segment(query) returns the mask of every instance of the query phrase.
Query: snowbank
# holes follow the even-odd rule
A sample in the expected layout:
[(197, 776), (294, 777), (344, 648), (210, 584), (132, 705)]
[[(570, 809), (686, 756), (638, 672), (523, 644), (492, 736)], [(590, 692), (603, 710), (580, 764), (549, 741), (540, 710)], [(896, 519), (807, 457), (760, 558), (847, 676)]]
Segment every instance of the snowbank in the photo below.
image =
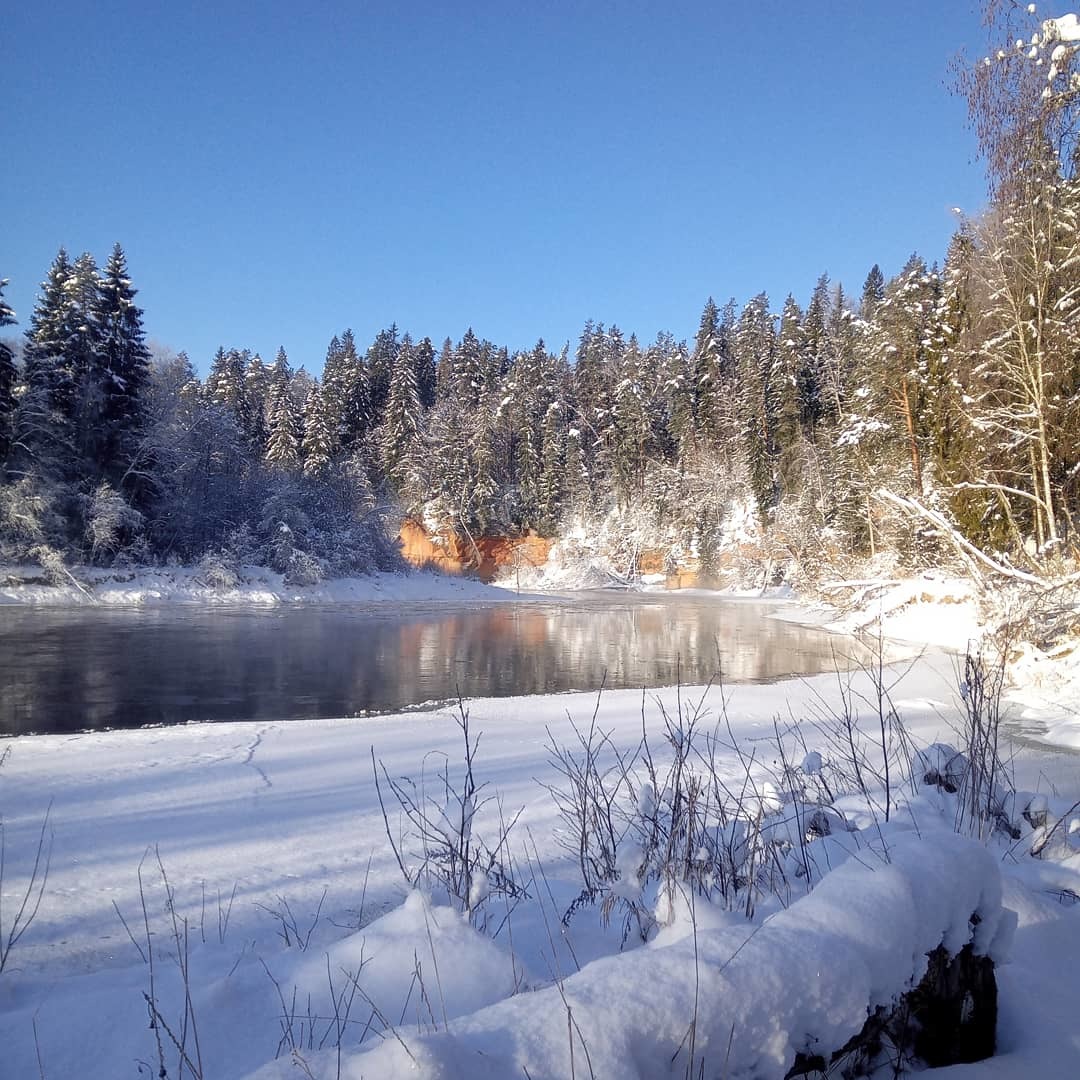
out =
[(976, 643), (984, 637), (985, 627), (980, 616), (976, 586), (971, 580), (928, 573), (915, 578), (848, 580), (826, 582), (818, 588), (825, 599), (841, 608), (843, 613), (840, 617), (826, 620), (828, 629), (843, 633), (881, 635), (889, 639), (941, 646), (963, 652), (969, 643)]
[[(811, 894), (775, 915), (750, 936), (738, 929), (700, 930), (671, 944), (595, 961), (557, 986), (513, 997), (450, 1025), (450, 1032), (384, 1040), (377, 1048), (348, 1061), (348, 1075), (425, 1080), (449, 1077), (502, 1078), (527, 1075), (535, 1080), (559, 1080), (574, 1074), (574, 1055), (597, 1080), (645, 1079), (696, 1071), (703, 1060), (707, 1073), (782, 1079), (798, 1053), (829, 1055), (861, 1031), (870, 1010), (888, 1004), (919, 982), (926, 971), (928, 953), (941, 945), (953, 956), (971, 942), (975, 954), (1005, 960), (1015, 926), (1015, 915), (1002, 907), (1002, 886), (997, 861), (982, 845), (943, 832), (930, 841), (910, 839), (891, 848), (887, 863), (851, 860), (829, 874)], [(278, 1063), (253, 1074), (260, 1080), (288, 1076), (289, 1064)]]
[(476, 581), (421, 571), (400, 574), (378, 573), (369, 576), (329, 580), (314, 586), (286, 585), (282, 575), (262, 567), (243, 567), (239, 581), (233, 586), (216, 586), (202, 578), (195, 567), (144, 568), (128, 573), (81, 568), (75, 581), (60, 585), (45, 584), (39, 569), (32, 567), (0, 568), (0, 600), (0, 604), (59, 606), (102, 604), (136, 606), (169, 603), (193, 603), (217, 605), (270, 606), (282, 603), (363, 603), (427, 601), (493, 603), (530, 599), (530, 595), (492, 587)]

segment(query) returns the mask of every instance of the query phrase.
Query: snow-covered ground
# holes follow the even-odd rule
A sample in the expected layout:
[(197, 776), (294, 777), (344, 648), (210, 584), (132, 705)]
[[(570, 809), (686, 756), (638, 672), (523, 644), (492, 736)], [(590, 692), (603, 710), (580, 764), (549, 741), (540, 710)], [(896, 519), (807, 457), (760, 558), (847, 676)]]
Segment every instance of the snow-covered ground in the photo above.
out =
[[(506, 848), (529, 901), (488, 897), (486, 934), (438, 901), (409, 894), (391, 849), (373, 782), (373, 754), (393, 777), (410, 776), (437, 793), (442, 762), (459, 763), (461, 738), (451, 711), (279, 725), (230, 724), (7, 740), (0, 787), (5, 834), (4, 934), (30, 879), (40, 826), (47, 811), (54, 847), (40, 911), (0, 975), (0, 1034), (5, 1076), (45, 1077), (156, 1076), (159, 1038), (170, 1075), (240, 1076), (459, 1077), (570, 1076), (570, 1045), (575, 1046), (575, 1074), (601, 1077), (686, 1075), (685, 1039), (697, 1000), (696, 1057), (708, 1071), (741, 1062), (747, 1075), (774, 1076), (809, 1032), (836, 1038), (860, 1016), (859, 995), (887, 999), (918, 973), (918, 957), (931, 941), (969, 932), (957, 913), (971, 905), (998, 926), (997, 888), (1019, 920), (1010, 963), (1001, 967), (1000, 1057), (949, 1071), (954, 1076), (1062, 1077), (1080, 1074), (1080, 1040), (1071, 1015), (1080, 996), (1080, 856), (1067, 838), (1050, 859), (1027, 856), (1024, 844), (990, 842), (980, 860), (952, 838), (949, 799), (924, 792), (886, 833), (891, 849), (927, 842), (926, 857), (898, 855), (888, 878), (863, 833), (821, 849), (832, 863), (858, 856), (811, 907), (797, 905), (799, 880), (784, 900), (764, 900), (754, 919), (697, 901), (691, 921), (685, 903), (649, 945), (620, 953), (621, 930), (586, 910), (565, 929), (559, 919), (582, 885), (559, 842), (547, 738), (566, 745), (593, 714), (617, 747), (634, 748), (644, 720), (660, 745), (661, 716), (702, 693), (684, 688), (646, 697), (627, 693), (521, 698), (470, 702), (471, 730), (481, 732), (476, 773), (499, 797), (477, 815), (477, 834), (522, 811)], [(734, 736), (768, 766), (774, 717), (806, 717), (808, 746), (815, 746), (815, 720), (840, 707), (841, 690), (874, 697), (864, 675), (850, 684), (825, 676), (796, 682), (714, 689), (705, 698), (708, 726), (725, 710)], [(893, 701), (919, 744), (948, 738), (957, 714), (954, 659), (931, 651), (896, 677)], [(1064, 812), (1080, 787), (1080, 756), (1021, 748), (1011, 762), (1018, 788), (1046, 794), (1051, 814)], [(956, 900), (938, 896), (953, 863), (966, 866)], [(742, 764), (732, 756), (718, 766), (728, 785), (738, 785)], [(869, 825), (867, 808), (849, 800), (844, 812), (853, 823)], [(158, 1022), (149, 1026), (146, 993), (157, 1002)], [(181, 1068), (174, 1037), (192, 1061)], [(180, 965), (189, 970), (187, 1003)]]
[(79, 568), (69, 581), (59, 584), (47, 584), (39, 567), (0, 567), (0, 604), (64, 606), (100, 604), (135, 606), (168, 603), (196, 603), (226, 606), (301, 603), (455, 602), (495, 603), (526, 598), (509, 590), (496, 588), (471, 579), (421, 571), (405, 573), (377, 573), (360, 577), (327, 580), (315, 586), (287, 585), (282, 575), (264, 567), (244, 567), (236, 582), (213, 584), (195, 567), (142, 568), (128, 572)]
[[(792, 774), (809, 789), (837, 751), (827, 733), (848, 704), (874, 729), (876, 693), (871, 675), (825, 676), (766, 685), (479, 700), (468, 703), (480, 792), (468, 831), (473, 843), (486, 836), (524, 895), (507, 897), (494, 870), (465, 881), (472, 921), (437, 890), (411, 891), (385, 831), (398, 839), (405, 871), (415, 875), (421, 853), (386, 785), (392, 780), (433, 812), (436, 844), (452, 836), (457, 804), (441, 785), (443, 768), (460, 791), (462, 737), (452, 710), (327, 721), (212, 725), (13, 738), (0, 743), (0, 795), (4, 848), (0, 934), (0, 1075), (12, 1078), (158, 1076), (163, 1062), (169, 1077), (529, 1077), (782, 1076), (796, 1052), (838, 1046), (859, 1029), (868, 1003), (886, 1003), (919, 978), (928, 948), (972, 943), (1000, 960), (999, 1054), (987, 1062), (944, 1070), (947, 1077), (1067, 1077), (1080, 1075), (1080, 1039), (1073, 1018), (1080, 991), (1080, 754), (1045, 744), (1048, 735), (1069, 743), (1077, 729), (1067, 656), (1058, 658), (1054, 678), (1031, 679), (1011, 691), (1005, 727), (1026, 737), (1004, 748), (1019, 839), (956, 837), (957, 796), (901, 782), (887, 823), (881, 793), (832, 792), (829, 818), (851, 830), (784, 848), (801, 795), (774, 782)], [(700, 703), (699, 731), (719, 731), (713, 774), (751, 813), (727, 841), (745, 846), (749, 826), (788, 861), (782, 885), (759, 896), (750, 919), (741, 904), (638, 885), (633, 868), (641, 857), (629, 834), (621, 840), (608, 924), (587, 904), (563, 925), (582, 884), (550, 786), (560, 786), (550, 746), (572, 746), (593, 720), (620, 752), (637, 748), (644, 725), (658, 761), (671, 753), (664, 720), (685, 712)], [(448, 579), (387, 576), (294, 591), (264, 572), (225, 597), (174, 571), (92, 585), (101, 602), (432, 599), (513, 599), (511, 592)], [(961, 648), (980, 631), (975, 601), (960, 584), (930, 580), (865, 586), (865, 600), (838, 622)], [(962, 710), (956, 654), (930, 646), (918, 659), (885, 669), (891, 702), (916, 746), (956, 742)], [(802, 767), (785, 773), (777, 761), (776, 723), (807, 750)], [(81, 602), (75, 585), (69, 591), (24, 585), (8, 602)], [(35, 917), (34, 867), (44, 821), (52, 857)], [(646, 945), (624, 936), (624, 914), (655, 920)], [(836, 612), (787, 609), (787, 617), (837, 622)], [(638, 774), (635, 813), (645, 813), (647, 787)], [(385, 819), (374, 781), (375, 761), (382, 768)]]

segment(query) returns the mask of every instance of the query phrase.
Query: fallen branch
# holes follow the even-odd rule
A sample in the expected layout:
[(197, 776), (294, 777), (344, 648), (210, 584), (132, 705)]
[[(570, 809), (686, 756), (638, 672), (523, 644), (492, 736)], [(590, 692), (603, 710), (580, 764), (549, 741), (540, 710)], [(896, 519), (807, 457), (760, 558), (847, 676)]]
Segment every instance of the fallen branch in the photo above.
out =
[(983, 575), (979, 570), (980, 565), (1001, 576), (1043, 588), (1046, 583), (1042, 578), (1008, 566), (991, 558), (967, 540), (939, 513), (923, 505), (916, 499), (899, 496), (885, 489), (880, 489), (873, 494), (878, 500), (889, 503), (914, 516), (922, 518), (943, 532), (972, 571), (977, 580), (983, 582)]

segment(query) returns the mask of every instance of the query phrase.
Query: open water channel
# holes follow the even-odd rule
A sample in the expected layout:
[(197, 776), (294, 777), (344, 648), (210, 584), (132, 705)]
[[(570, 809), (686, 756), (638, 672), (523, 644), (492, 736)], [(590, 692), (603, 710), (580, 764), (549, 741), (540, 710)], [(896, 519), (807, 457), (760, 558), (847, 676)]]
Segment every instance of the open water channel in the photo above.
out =
[(442, 604), (296, 606), (234, 609), (176, 606), (142, 609), (0, 609), (0, 734), (68, 731), (201, 721), (297, 719), (395, 711), (456, 697), (523, 695), (564, 691), (706, 683), (722, 672), (725, 682), (766, 681), (851, 666), (860, 649), (854, 640), (774, 618), (775, 605), (679, 594), (629, 594), (604, 592), (543, 601), (477, 606)]

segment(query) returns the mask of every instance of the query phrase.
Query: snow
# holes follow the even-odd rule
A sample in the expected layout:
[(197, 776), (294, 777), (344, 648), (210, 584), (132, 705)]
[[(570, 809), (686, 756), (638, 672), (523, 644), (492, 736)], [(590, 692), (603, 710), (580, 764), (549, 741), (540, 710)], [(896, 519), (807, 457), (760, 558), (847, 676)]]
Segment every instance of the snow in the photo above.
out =
[[(971, 940), (977, 953), (1006, 954), (1013, 925), (1012, 913), (1002, 909), (1000, 873), (994, 856), (975, 843), (952, 835), (938, 837), (933, 845), (908, 841), (890, 849), (890, 862), (864, 866), (853, 861), (831, 873), (813, 893), (773, 917), (750, 937), (740, 928), (705, 926), (660, 946), (592, 962), (560, 985), (510, 999), (452, 1026), (452, 1035), (433, 1034), (401, 1044), (390, 1040), (351, 1063), (356, 1074), (424, 1080), (454, 1076), (559, 1078), (572, 1073), (565, 1018), (572, 1009), (581, 1054), (587, 1048), (591, 1075), (600, 1078), (650, 1078), (672, 1074), (672, 1062), (679, 1062), (690, 1018), (694, 1018), (696, 1051), (706, 1061), (724, 1061), (726, 1074), (782, 1079), (797, 1053), (841, 1046), (861, 1030), (868, 1006), (886, 1005), (925, 974), (926, 953), (943, 943), (953, 954)], [(261, 1077), (288, 1075), (280, 1065), (255, 1074)], [(879, 933), (882, 922), (891, 927), (889, 936)], [(972, 934), (971, 915), (981, 918)]]
[(216, 587), (201, 578), (197, 567), (143, 568), (129, 573), (79, 568), (76, 582), (54, 585), (44, 583), (39, 567), (0, 567), (0, 603), (47, 606), (104, 605), (141, 606), (168, 603), (194, 603), (228, 606), (269, 606), (286, 603), (393, 603), (427, 601), (493, 603), (528, 600), (529, 594), (514, 594), (470, 579), (420, 571), (399, 574), (377, 573), (360, 577), (327, 580), (317, 586), (286, 585), (283, 575), (262, 567), (242, 567), (240, 580), (235, 586)]
[(1075, 13), (1068, 13), (1059, 17), (1048, 20), (1043, 23), (1044, 37), (1051, 40), (1056, 40), (1069, 43), (1080, 42), (1080, 20)]
[[(662, 713), (704, 694), (707, 727), (726, 715), (733, 740), (754, 749), (755, 769), (765, 769), (775, 717), (802, 719), (806, 745), (793, 760), (809, 785), (828, 772), (829, 756), (816, 724), (848, 699), (873, 700), (872, 680), (864, 673), (779, 683), (658, 691), (655, 699), (628, 691), (469, 701), (471, 729), (482, 733), (476, 769), (496, 801), (470, 803), (468, 817), (476, 837), (522, 810), (511, 841), (513, 864), (531, 899), (517, 903), (498, 892), (485, 872), (467, 881), (474, 918), (405, 885), (385, 832), (401, 828), (396, 812), (384, 816), (372, 780), (373, 756), (395, 777), (428, 775), (460, 757), (460, 733), (450, 710), (324, 721), (205, 725), (7, 739), (0, 783), (5, 848), (4, 919), (29, 882), (41, 823), (47, 811), (54, 849), (42, 909), (0, 976), (0, 1039), (5, 1077), (46, 1076), (156, 1076), (155, 1030), (147, 1025), (147, 936), (155, 949), (154, 993), (163, 1020), (179, 1033), (185, 1016), (196, 1025), (205, 1076), (282, 1080), (286, 1077), (506, 1077), (569, 1077), (571, 1046), (578, 1077), (686, 1076), (692, 1018), (694, 1058), (726, 1076), (783, 1076), (796, 1051), (838, 1046), (861, 1027), (869, 1003), (887, 1003), (919, 978), (929, 949), (972, 944), (999, 962), (1000, 1054), (989, 1062), (943, 1070), (948, 1078), (1079, 1075), (1080, 1043), (1073, 1016), (1080, 986), (1080, 839), (1074, 827), (1080, 758), (1032, 740), (1068, 734), (1065, 690), (1049, 678), (1014, 691), (1006, 729), (1024, 737), (1008, 749), (1021, 839), (978, 842), (954, 834), (955, 795), (927, 786), (906, 793), (902, 811), (884, 826), (862, 797), (847, 795), (830, 808), (835, 833), (819, 841), (822, 876), (810, 892), (804, 881), (750, 919), (681, 890), (659, 897), (663, 925), (647, 945), (623, 944), (618, 926), (584, 914), (565, 927), (559, 917), (581, 886), (560, 842), (560, 822), (550, 794), (549, 735), (564, 746), (591, 716), (616, 747), (633, 748), (645, 726), (659, 739)], [(861, 600), (841, 621), (962, 646), (980, 630), (973, 594), (962, 583), (934, 577), (905, 582), (865, 579), (835, 591)], [(930, 646), (917, 659), (886, 669), (892, 700), (930, 771), (956, 776), (959, 715), (955, 655)], [(124, 587), (140, 602), (209, 599), (190, 578), (173, 572), (91, 585), (99, 600)], [(478, 597), (514, 596), (464, 582), (390, 578), (341, 585), (367, 598), (462, 587)], [(761, 772), (753, 800), (776, 834), (796, 832), (782, 814), (785, 795)], [(617, 895), (641, 901), (639, 846), (619, 844)], [(320, 591), (288, 590), (267, 576), (244, 596), (291, 600)], [(652, 816), (666, 794), (642, 782), (633, 796), (638, 814)], [(723, 782), (737, 787), (745, 767), (734, 755), (717, 762)], [(177, 1075), (175, 1050), (163, 1034), (170, 1076)], [(190, 1009), (180, 975), (181, 959), (189, 969)]]

